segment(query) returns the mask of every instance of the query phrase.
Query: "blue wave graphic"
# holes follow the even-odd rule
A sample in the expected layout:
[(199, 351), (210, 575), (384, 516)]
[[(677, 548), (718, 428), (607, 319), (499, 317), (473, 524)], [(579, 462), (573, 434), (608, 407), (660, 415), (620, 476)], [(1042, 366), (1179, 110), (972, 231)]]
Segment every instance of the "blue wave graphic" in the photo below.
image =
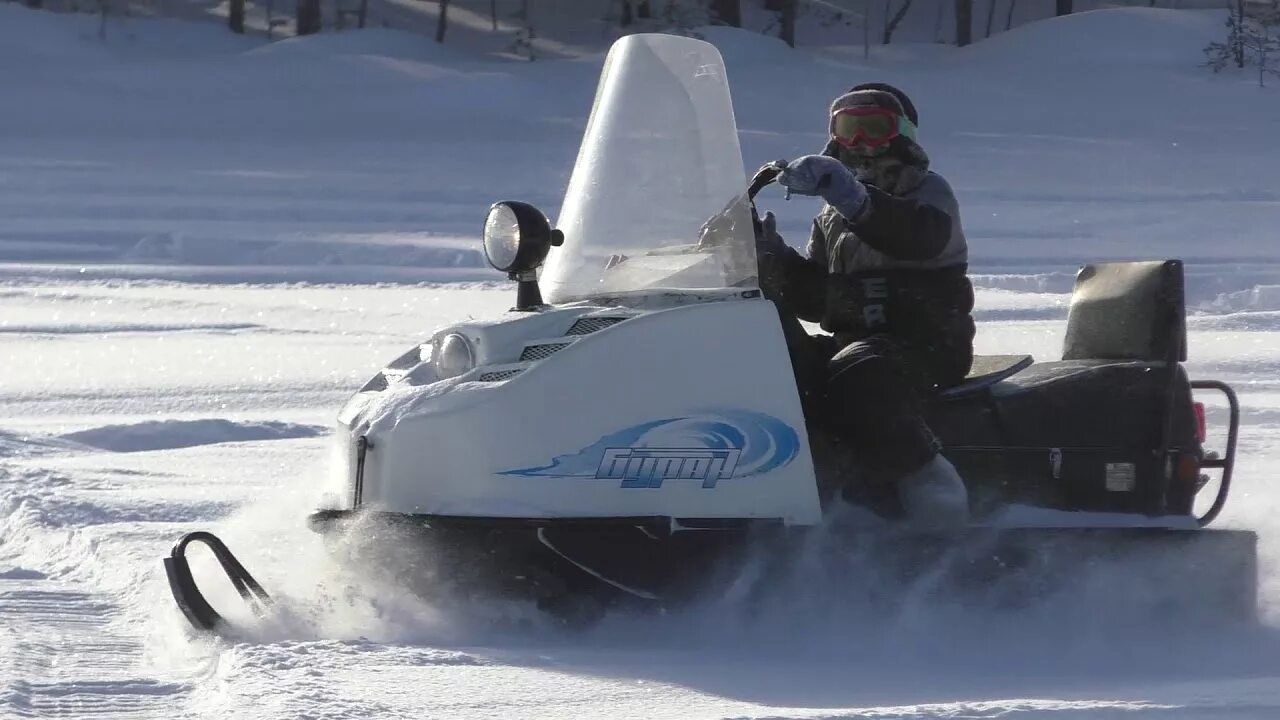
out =
[(740, 409), (715, 409), (687, 416), (655, 420), (626, 428), (602, 437), (593, 444), (576, 452), (555, 456), (548, 464), (504, 471), (499, 474), (530, 477), (597, 478), (606, 450), (622, 448), (704, 451), (711, 450), (739, 450), (733, 478), (743, 478), (767, 473), (787, 465), (799, 454), (800, 442), (796, 431), (780, 419), (761, 413)]

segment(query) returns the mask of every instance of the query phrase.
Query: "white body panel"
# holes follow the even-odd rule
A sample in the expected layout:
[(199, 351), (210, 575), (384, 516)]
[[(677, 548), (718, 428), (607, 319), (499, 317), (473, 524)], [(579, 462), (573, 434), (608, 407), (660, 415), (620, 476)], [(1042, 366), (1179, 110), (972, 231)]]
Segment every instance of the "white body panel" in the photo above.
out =
[[(814, 524), (821, 514), (802, 411), (776, 308), (757, 289), (754, 238), (734, 117), (722, 59), (713, 45), (670, 35), (632, 35), (617, 42), (609, 56), (559, 220), (565, 244), (554, 249), (540, 278), (554, 307), (450, 328), (394, 361), (347, 404), (338, 417), (349, 433), (347, 478), (336, 505), (407, 514), (529, 518), (664, 517), (682, 519), (779, 519), (791, 524)], [(463, 374), (442, 381), (436, 367)], [(450, 340), (447, 359), (440, 352), (447, 335), (462, 336)]]
[[(756, 291), (741, 291), (652, 311), (580, 307), (521, 314), (492, 324), (461, 326), (436, 335), (463, 332), (477, 348), (480, 366), (458, 378), (434, 382), (429, 373), (406, 367), (382, 389), (361, 392), (339, 418), (350, 430), (353, 450), (360, 435), (369, 440), (359, 491), (361, 508), (401, 513), (502, 517), (565, 517), (778, 518), (793, 524), (815, 524), (821, 515), (804, 421), (776, 309)], [(630, 318), (586, 335), (565, 335), (578, 318), (603, 314)], [(517, 362), (528, 342), (568, 344), (539, 360)], [(356, 501), (356, 463), (353, 456), (344, 493), (349, 505)], [(479, 382), (503, 370), (517, 373), (505, 380)]]

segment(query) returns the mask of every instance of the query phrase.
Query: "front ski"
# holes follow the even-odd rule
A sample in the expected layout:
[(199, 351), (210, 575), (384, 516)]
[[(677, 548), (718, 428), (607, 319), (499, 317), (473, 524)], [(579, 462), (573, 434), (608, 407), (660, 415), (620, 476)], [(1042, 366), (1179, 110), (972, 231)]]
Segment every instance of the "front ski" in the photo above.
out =
[(218, 537), (206, 531), (195, 531), (183, 536), (164, 560), (164, 565), (173, 597), (184, 615), (194, 628), (200, 631), (218, 633), (225, 628), (226, 622), (218, 612), (214, 610), (199, 590), (195, 582), (185, 553), (188, 546), (193, 543), (200, 543), (209, 547), (239, 594), (256, 614), (262, 616), (273, 601), (269, 595)]

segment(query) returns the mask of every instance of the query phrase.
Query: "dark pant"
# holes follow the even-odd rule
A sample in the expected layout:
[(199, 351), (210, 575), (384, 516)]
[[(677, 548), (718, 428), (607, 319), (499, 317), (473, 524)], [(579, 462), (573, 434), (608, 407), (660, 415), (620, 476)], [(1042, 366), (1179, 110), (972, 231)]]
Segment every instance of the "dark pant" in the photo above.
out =
[[(940, 385), (949, 385), (963, 377), (972, 355), (948, 351), (944, 348), (923, 346), (888, 334), (873, 335), (842, 345), (832, 336), (811, 336), (794, 316), (779, 311), (811, 435), (828, 436), (821, 439), (846, 449), (852, 464), (840, 473), (857, 472), (864, 486), (887, 486), (934, 458), (941, 446), (923, 418), (922, 399)], [(959, 366), (965, 367), (959, 378), (952, 377)], [(847, 484), (851, 478), (843, 477), (840, 484)]]

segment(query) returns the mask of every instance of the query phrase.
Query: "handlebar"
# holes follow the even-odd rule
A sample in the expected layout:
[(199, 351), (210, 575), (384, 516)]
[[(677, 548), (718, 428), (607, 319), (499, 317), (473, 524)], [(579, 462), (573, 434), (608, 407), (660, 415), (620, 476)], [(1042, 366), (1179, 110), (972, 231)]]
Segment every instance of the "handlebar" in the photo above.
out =
[(779, 175), (786, 165), (784, 161), (773, 161), (761, 167), (752, 178), (747, 190), (747, 199), (753, 202), (755, 197), (762, 189), (775, 182)]

